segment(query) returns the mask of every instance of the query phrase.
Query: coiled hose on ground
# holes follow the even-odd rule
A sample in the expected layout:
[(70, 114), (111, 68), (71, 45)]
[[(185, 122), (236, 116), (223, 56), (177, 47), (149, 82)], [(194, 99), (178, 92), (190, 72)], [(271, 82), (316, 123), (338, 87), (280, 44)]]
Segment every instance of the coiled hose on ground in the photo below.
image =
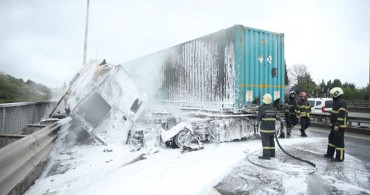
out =
[(284, 150), (282, 146), (280, 144), (278, 140), (278, 138), (276, 134), (274, 134), (275, 139), (280, 149), (287, 155), (295, 159), (306, 163), (314, 167), (315, 168), (316, 168), (316, 164), (310, 161), (297, 157), (291, 154)]

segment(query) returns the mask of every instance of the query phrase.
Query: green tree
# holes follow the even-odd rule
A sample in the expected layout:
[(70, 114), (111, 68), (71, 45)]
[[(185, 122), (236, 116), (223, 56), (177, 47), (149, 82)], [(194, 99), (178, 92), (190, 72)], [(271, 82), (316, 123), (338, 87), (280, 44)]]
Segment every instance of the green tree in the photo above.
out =
[(322, 80), (317, 89), (317, 96), (320, 97), (327, 97), (328, 90), (324, 80)]
[(334, 87), (342, 87), (342, 84), (340, 80), (338, 79), (334, 79), (331, 87), (333, 88)]
[(0, 103), (21, 102), (38, 101), (50, 99), (50, 89), (40, 84), (37, 84), (29, 79), (26, 83), (22, 79), (18, 79), (6, 74), (0, 74)]
[(367, 87), (362, 88), (362, 97), (365, 101), (369, 101), (369, 97), (370, 99), (369, 94), (369, 85), (368, 83)]
[(288, 86), (290, 82), (289, 80), (287, 68), (286, 63), (286, 61), (284, 61), (285, 63), (285, 78), (284, 82), (286, 86)]
[(341, 86), (344, 88), (356, 89), (356, 87), (354, 83), (350, 83), (346, 82)]
[(327, 81), (327, 82), (326, 86), (329, 91), (330, 91), (331, 88), (332, 90), (332, 81), (331, 80)]
[(350, 102), (360, 101), (362, 99), (362, 95), (360, 91), (356, 89), (354, 89), (347, 87), (342, 87), (344, 93), (343, 96), (344, 99)]
[(313, 80), (310, 74), (307, 69), (306, 65), (302, 64), (295, 64), (289, 71), (296, 84), (300, 85), (306, 93), (308, 93), (309, 96), (316, 96), (317, 89), (317, 85), (316, 84)]

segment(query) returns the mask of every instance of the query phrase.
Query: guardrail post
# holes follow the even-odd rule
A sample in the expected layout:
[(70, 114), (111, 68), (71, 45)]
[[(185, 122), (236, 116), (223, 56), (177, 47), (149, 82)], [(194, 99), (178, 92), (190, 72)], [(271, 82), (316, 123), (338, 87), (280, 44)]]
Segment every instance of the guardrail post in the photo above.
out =
[(4, 131), (5, 125), (5, 106), (2, 111), (2, 118), (1, 133), (3, 134), (5, 130)]

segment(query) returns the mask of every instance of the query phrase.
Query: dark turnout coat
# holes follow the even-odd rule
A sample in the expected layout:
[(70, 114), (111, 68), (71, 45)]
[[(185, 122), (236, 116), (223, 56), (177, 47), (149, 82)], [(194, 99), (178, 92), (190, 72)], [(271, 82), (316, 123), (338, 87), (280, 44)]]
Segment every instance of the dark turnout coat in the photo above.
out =
[(261, 123), (260, 128), (260, 132), (263, 133), (274, 134), (275, 132), (275, 131), (276, 111), (272, 105), (270, 104), (264, 104), (260, 106), (258, 113), (257, 120), (262, 122)]
[(285, 102), (288, 106), (289, 110), (289, 114), (291, 114), (295, 115), (296, 113), (296, 105), (297, 105), (296, 101), (294, 97), (290, 97), (288, 98), (287, 98)]
[(262, 145), (263, 147), (263, 158), (267, 158), (268, 159), (271, 157), (275, 157), (275, 145), (274, 140), (275, 128), (276, 116), (276, 112), (274, 108), (271, 104), (264, 104), (260, 106), (257, 118), (258, 121), (261, 121), (260, 129)]
[(341, 96), (338, 98), (336, 98), (334, 99), (333, 108), (331, 112), (330, 118), (330, 122), (331, 126), (338, 126), (341, 128), (346, 128), (347, 118), (348, 113), (347, 111), (347, 107), (345, 102), (342, 98)]
[[(343, 161), (344, 159), (345, 148), (344, 139), (344, 135), (346, 127), (348, 111), (347, 112), (347, 107), (345, 102), (342, 98), (342, 96), (340, 96), (332, 99), (334, 100), (333, 107), (330, 117), (331, 131), (328, 137), (327, 157), (333, 158), (334, 153), (336, 153), (335, 158), (336, 161)], [(338, 131), (334, 131), (334, 126), (338, 126), (339, 130)]]
[(310, 117), (311, 111), (311, 107), (308, 102), (306, 98), (305, 100), (300, 99), (297, 103), (297, 113), (303, 117)]

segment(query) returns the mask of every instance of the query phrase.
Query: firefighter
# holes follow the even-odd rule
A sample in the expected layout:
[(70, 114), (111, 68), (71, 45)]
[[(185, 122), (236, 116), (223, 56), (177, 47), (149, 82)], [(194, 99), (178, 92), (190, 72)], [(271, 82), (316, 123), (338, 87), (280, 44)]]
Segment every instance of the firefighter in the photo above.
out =
[(289, 96), (285, 102), (285, 106), (286, 105), (288, 109), (285, 113), (285, 118), (287, 125), (287, 136), (289, 137), (291, 134), (291, 129), (298, 123), (298, 119), (296, 115), (296, 101), (295, 96), (296, 98), (296, 93), (295, 91), (291, 91)]
[(307, 96), (305, 92), (301, 92), (300, 95), (300, 99), (297, 103), (297, 111), (301, 124), (301, 129), (300, 129), (302, 138), (303, 137), (307, 137), (305, 131), (310, 125), (310, 116), (311, 108), (307, 100)]
[[(330, 117), (330, 121), (331, 131), (328, 137), (328, 143), (327, 152), (324, 156), (330, 160), (340, 162), (344, 160), (344, 133), (347, 126), (346, 125), (348, 115), (346, 103), (343, 99), (342, 97), (343, 93), (342, 89), (338, 87), (335, 87), (329, 91), (333, 99), (333, 108)], [(335, 153), (336, 153), (335, 158), (333, 158), (334, 154)]]
[(274, 138), (275, 130), (276, 112), (274, 108), (271, 104), (272, 100), (272, 98), (270, 94), (266, 93), (263, 97), (263, 100), (262, 100), (264, 104), (260, 106), (260, 107), (258, 111), (257, 121), (261, 121), (260, 130), (263, 149), (263, 155), (258, 157), (260, 159), (264, 159), (268, 160), (272, 157), (275, 157), (275, 145)]

